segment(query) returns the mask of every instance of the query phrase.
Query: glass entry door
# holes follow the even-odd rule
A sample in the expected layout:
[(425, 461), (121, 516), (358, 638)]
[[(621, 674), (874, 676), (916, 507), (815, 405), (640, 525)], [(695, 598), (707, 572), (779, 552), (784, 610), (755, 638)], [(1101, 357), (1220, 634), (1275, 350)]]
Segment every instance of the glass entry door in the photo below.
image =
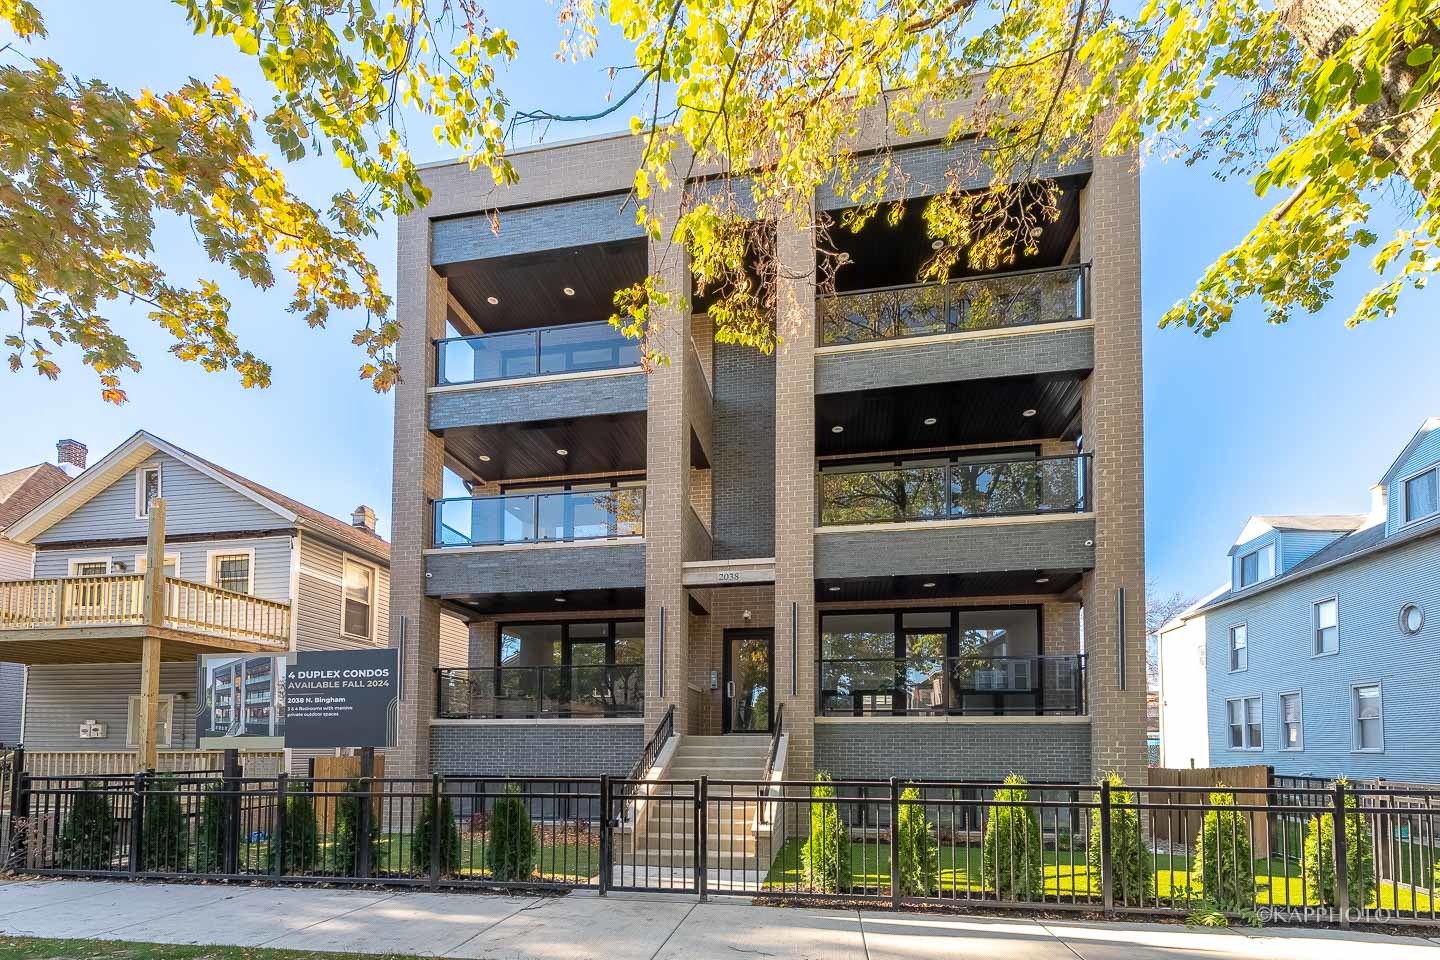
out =
[(773, 669), (772, 662), (773, 630), (746, 630), (742, 631), (727, 631), (725, 635), (724, 691), (725, 695), (724, 733), (768, 733), (771, 729), (773, 709)]

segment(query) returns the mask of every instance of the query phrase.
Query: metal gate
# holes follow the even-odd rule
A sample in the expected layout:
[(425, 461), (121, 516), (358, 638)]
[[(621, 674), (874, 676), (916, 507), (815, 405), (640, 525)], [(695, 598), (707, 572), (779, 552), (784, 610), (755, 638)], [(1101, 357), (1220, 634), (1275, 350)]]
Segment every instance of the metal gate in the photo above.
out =
[(611, 890), (704, 894), (704, 871), (701, 865), (706, 862), (703, 790), (701, 780), (607, 780), (608, 790), (605, 796), (608, 830), (602, 834), (601, 869)]

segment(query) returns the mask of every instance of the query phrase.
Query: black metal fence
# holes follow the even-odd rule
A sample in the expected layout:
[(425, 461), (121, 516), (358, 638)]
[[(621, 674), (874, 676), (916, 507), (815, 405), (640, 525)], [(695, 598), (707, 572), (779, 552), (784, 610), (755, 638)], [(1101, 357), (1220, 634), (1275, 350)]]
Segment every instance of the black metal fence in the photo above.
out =
[(1408, 789), (1402, 802), (1391, 789), (1286, 784), (1228, 792), (1207, 787), (924, 781), (770, 781), (464, 777), (332, 779), (240, 776), (232, 773), (85, 778), (23, 777), (16, 795), (10, 849), (14, 869), (39, 874), (480, 887), (539, 887), (739, 894), (765, 898), (839, 898), (900, 905), (920, 903), (1161, 914), (1285, 914), (1296, 920), (1371, 918), (1436, 923), (1435, 872), (1440, 860), (1440, 790)]

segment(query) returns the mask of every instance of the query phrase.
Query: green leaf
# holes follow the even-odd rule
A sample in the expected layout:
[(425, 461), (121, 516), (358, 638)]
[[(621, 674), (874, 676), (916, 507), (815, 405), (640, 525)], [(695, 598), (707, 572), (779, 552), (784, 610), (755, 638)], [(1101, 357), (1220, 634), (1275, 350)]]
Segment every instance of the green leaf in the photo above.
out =
[(1423, 44), (1416, 47), (1410, 51), (1406, 58), (1407, 65), (1414, 67), (1422, 65), (1431, 61), (1435, 55), (1431, 44)]

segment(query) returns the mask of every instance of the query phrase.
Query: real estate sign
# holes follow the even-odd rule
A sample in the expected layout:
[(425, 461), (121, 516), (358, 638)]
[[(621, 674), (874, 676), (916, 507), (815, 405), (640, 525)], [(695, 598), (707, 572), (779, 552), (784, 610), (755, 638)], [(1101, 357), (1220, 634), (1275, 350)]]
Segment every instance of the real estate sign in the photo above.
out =
[(295, 748), (377, 747), (394, 746), (398, 718), (399, 678), (398, 651), (392, 648), (330, 651), (298, 652), (287, 670), (285, 684), (285, 746)]

